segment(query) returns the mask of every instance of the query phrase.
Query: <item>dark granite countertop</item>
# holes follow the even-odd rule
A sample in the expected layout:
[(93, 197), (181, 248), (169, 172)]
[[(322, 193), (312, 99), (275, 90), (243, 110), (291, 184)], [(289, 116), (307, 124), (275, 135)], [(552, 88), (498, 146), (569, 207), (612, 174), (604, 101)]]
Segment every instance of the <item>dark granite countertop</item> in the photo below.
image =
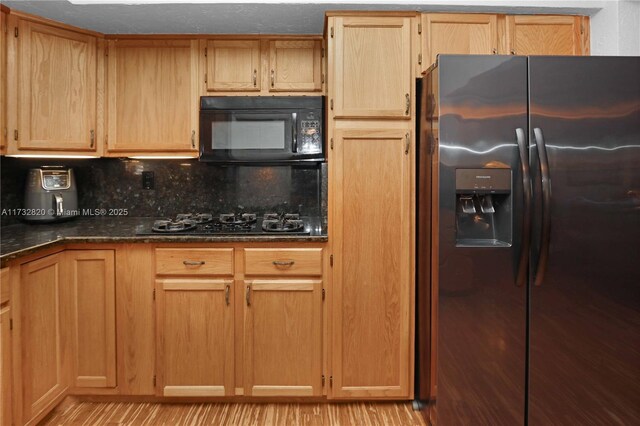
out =
[(83, 217), (64, 222), (53, 224), (14, 224), (0, 228), (0, 266), (4, 267), (8, 261), (31, 254), (41, 249), (65, 243), (168, 243), (245, 242), (323, 242), (328, 240), (327, 235), (262, 235), (206, 236), (167, 235), (137, 236), (136, 231), (142, 227), (150, 227), (156, 218), (112, 217)]

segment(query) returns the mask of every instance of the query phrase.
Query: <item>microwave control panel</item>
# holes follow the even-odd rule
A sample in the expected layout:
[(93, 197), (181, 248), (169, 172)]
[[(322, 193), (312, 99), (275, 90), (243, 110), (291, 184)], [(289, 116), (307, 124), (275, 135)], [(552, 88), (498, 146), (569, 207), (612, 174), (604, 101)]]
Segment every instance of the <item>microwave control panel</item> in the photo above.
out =
[(298, 152), (304, 154), (313, 154), (322, 152), (322, 136), (321, 121), (317, 119), (313, 119), (313, 114), (309, 114), (309, 116), (301, 120), (300, 123), (301, 140), (298, 145)]

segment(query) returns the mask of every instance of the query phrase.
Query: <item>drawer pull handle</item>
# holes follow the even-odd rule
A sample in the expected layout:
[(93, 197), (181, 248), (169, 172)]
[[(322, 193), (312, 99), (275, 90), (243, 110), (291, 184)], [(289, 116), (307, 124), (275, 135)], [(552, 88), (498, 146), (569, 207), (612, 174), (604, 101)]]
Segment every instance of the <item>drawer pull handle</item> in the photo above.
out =
[(250, 285), (247, 285), (246, 288), (246, 292), (245, 296), (246, 300), (246, 304), (247, 306), (251, 306), (250, 296), (250, 292), (251, 290)]
[(273, 261), (272, 264), (278, 267), (279, 266), (290, 266), (294, 265), (295, 261), (294, 260), (290, 260), (288, 261)]
[(230, 303), (230, 286), (231, 285), (227, 284), (225, 286), (225, 300), (227, 307)]
[(201, 266), (205, 264), (205, 261), (196, 261), (184, 260), (183, 263), (184, 265), (189, 266)]

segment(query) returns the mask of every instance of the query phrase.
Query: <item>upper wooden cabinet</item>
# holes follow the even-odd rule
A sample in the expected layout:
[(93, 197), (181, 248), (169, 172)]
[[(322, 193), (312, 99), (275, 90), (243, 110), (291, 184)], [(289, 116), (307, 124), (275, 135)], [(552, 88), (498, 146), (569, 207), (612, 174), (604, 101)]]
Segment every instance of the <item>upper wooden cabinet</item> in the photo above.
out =
[(253, 92), (260, 91), (262, 79), (260, 55), (260, 40), (226, 40), (207, 40), (207, 48), (206, 87), (209, 92), (224, 91), (242, 91)]
[(18, 27), (17, 76), (18, 92), (17, 105), (17, 128), (9, 131), (15, 143), (9, 144), (8, 153), (12, 154), (39, 151), (91, 154), (97, 152), (96, 127), (97, 106), (96, 101), (97, 81), (96, 37), (26, 20), (20, 18)]
[(424, 70), (435, 62), (437, 54), (494, 54), (498, 53), (497, 15), (483, 14), (435, 14), (423, 14), (421, 18), (422, 30), (425, 34), (422, 38), (422, 63)]
[(198, 140), (198, 124), (199, 104), (197, 76), (198, 76), (197, 41), (185, 39), (177, 40), (159, 40), (121, 39), (108, 41), (108, 67), (107, 96), (108, 110), (107, 155), (118, 156), (140, 154), (164, 154), (197, 156)]
[(318, 40), (270, 40), (269, 45), (269, 90), (274, 92), (285, 91), (322, 91), (321, 71), (321, 56), (322, 42)]
[(411, 115), (412, 74), (411, 49), (411, 16), (337, 16), (330, 17), (328, 22), (329, 42), (329, 53), (330, 107), (334, 118), (383, 118), (410, 119)]
[(318, 38), (279, 38), (257, 37), (250, 39), (211, 39), (201, 41), (204, 52), (204, 94), (217, 96), (234, 95), (271, 95), (275, 93), (279, 95), (295, 95), (303, 92), (310, 93), (322, 91), (322, 41)]
[(506, 48), (508, 53), (519, 55), (588, 55), (590, 51), (589, 44), (589, 18), (580, 16), (554, 16), (540, 15), (534, 16), (520, 15), (506, 16)]
[(6, 38), (7, 40), (6, 31), (7, 26), (6, 19), (6, 14), (4, 10), (0, 10), (0, 155), (5, 153), (6, 148), (7, 134), (8, 134), (6, 126), (6, 81), (7, 75), (6, 62)]
[(438, 54), (506, 54), (529, 55), (589, 55), (589, 18), (584, 16), (534, 15), (461, 14), (453, 13), (429, 13), (421, 15), (421, 24), (418, 30), (421, 43), (420, 52), (418, 56), (418, 71), (424, 73), (430, 65), (434, 63)]

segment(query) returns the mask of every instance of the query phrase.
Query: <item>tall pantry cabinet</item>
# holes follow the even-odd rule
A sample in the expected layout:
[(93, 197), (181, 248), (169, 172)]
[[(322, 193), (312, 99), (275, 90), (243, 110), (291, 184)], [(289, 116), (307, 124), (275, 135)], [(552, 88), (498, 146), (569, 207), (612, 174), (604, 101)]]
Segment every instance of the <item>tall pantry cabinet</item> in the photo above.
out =
[(330, 242), (333, 254), (330, 325), (331, 352), (330, 357), (329, 397), (339, 399), (353, 398), (408, 399), (412, 397), (413, 356), (413, 218), (414, 134), (414, 68), (411, 60), (415, 46), (412, 29), (416, 22), (415, 13), (331, 13), (327, 13), (328, 66), (329, 210)]

